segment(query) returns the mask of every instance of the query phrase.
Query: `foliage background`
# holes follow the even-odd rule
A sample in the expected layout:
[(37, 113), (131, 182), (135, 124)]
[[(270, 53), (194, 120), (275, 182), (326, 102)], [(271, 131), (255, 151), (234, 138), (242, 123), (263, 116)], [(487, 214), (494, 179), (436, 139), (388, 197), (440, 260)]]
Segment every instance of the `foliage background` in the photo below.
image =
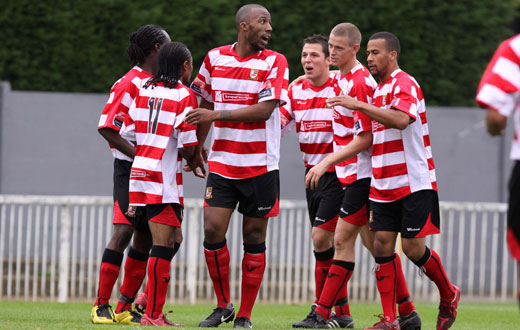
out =
[[(125, 53), (129, 35), (142, 25), (151, 23), (163, 26), (174, 40), (182, 41), (191, 49), (194, 59), (194, 67), (198, 68), (206, 52), (214, 47), (235, 42), (234, 15), (237, 9), (248, 1), (230, 0), (184, 0), (162, 1), (86, 0), (64, 1), (0, 0), (0, 79), (9, 81), (14, 89), (106, 93), (112, 84), (130, 68)], [(358, 55), (360, 61), (366, 65), (365, 45), (371, 34), (380, 31), (391, 31), (400, 38), (402, 51), (400, 59), (400, 67), (418, 79), (429, 105), (460, 106), (474, 105), (473, 100), (480, 77), (498, 44), (513, 34), (510, 24), (515, 17), (519, 0), (459, 0), (451, 2), (438, 0), (374, 0), (370, 1), (338, 0), (321, 1), (311, 0), (259, 0), (272, 14), (273, 36), (268, 47), (284, 54), (289, 62), (292, 79), (303, 73), (300, 63), (301, 40), (314, 33), (328, 34), (332, 27), (341, 22), (352, 22), (359, 27), (363, 35), (362, 48)]]

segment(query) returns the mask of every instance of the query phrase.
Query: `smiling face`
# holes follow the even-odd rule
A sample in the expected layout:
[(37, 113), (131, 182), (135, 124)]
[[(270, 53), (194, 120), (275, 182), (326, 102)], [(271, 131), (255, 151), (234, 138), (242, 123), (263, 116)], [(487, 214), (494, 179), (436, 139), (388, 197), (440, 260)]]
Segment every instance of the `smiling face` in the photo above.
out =
[(249, 17), (249, 22), (242, 22), (241, 24), (248, 24), (247, 39), (252, 48), (257, 51), (265, 49), (271, 37), (272, 28), (271, 23), (271, 15), (266, 9), (261, 7), (251, 9)]
[(321, 44), (317, 43), (306, 43), (303, 47), (301, 55), (301, 60), (302, 66), (304, 70), (306, 78), (310, 80), (313, 85), (328, 79), (329, 74), (330, 58), (326, 56)]

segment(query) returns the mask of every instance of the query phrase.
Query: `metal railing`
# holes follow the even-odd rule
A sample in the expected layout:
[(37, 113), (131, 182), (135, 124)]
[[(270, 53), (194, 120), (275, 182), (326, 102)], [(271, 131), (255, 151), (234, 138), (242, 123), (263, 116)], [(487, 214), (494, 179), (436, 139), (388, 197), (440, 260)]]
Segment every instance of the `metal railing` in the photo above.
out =
[[(105, 197), (0, 195), (0, 297), (44, 301), (94, 300), (99, 278), (99, 269), (102, 253), (112, 233), (112, 198)], [(441, 202), (441, 235), (428, 236), (427, 245), (439, 252), (450, 280), (461, 288), (464, 295), (475, 300), (514, 300), (517, 291), (516, 270), (505, 243), (506, 204), (494, 203)], [(265, 302), (290, 303), (306, 303), (314, 298), (314, 259), (312, 251), (311, 233), (305, 201), (281, 200), (280, 215), (270, 220), (267, 241), (267, 265), (258, 299)], [(168, 295), (168, 302), (191, 302), (210, 301), (214, 296), (211, 282), (206, 269), (202, 245), (202, 199), (186, 199), (183, 226), (184, 241), (172, 264), (171, 279)], [(356, 267), (349, 285), (349, 300), (354, 301), (369, 301), (377, 299), (377, 289), (372, 270), (375, 262), (359, 240), (356, 244)], [(231, 299), (237, 300), (240, 294), (242, 247), (240, 214), (234, 212), (227, 237), (231, 257), (230, 272)], [(438, 299), (437, 290), (426, 276), (420, 276), (417, 267), (403, 256), (403, 269), (414, 300), (433, 301)], [(117, 299), (122, 276), (120, 276), (113, 293), (113, 299)]]

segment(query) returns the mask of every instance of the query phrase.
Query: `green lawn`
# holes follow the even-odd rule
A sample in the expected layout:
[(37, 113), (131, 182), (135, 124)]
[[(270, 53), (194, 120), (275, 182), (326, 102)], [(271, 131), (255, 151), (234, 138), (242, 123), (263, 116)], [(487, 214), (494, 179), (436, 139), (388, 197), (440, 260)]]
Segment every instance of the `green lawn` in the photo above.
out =
[[(112, 328), (116, 327), (137, 328), (132, 326), (103, 325), (92, 325), (89, 319), (91, 304), (87, 303), (41, 303), (10, 301), (0, 301), (0, 329), (95, 329)], [(459, 307), (459, 315), (452, 329), (520, 329), (520, 313), (517, 303), (462, 303)], [(308, 312), (309, 306), (294, 305), (259, 304), (254, 308), (252, 319), (254, 329), (290, 329), (292, 322), (302, 319)], [(174, 313), (169, 315), (170, 320), (187, 325), (186, 329), (196, 329), (199, 321), (212, 312), (213, 305), (167, 305), (164, 310), (174, 309)], [(371, 303), (369, 304), (353, 304), (350, 308), (355, 321), (356, 329), (361, 329), (366, 326), (370, 326), (378, 320), (373, 315), (380, 313), (382, 308), (377, 304)], [(419, 313), (423, 321), (423, 330), (435, 329), (437, 306), (432, 304), (416, 304)], [(221, 328), (232, 328), (232, 323), (221, 325)]]

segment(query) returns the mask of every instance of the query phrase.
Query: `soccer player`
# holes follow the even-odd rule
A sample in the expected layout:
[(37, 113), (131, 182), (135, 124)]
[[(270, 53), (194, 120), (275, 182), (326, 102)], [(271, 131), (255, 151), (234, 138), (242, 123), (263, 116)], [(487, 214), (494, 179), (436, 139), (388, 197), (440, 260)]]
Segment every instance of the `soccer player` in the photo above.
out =
[(397, 67), (400, 48), (398, 37), (388, 32), (380, 32), (371, 36), (367, 46), (368, 65), (371, 73), (381, 80), (373, 95), (373, 105), (344, 95), (332, 98), (328, 102), (333, 105), (356, 109), (373, 119), (372, 174), (370, 194), (372, 216), (369, 220), (370, 229), (375, 232), (374, 249), (376, 265), (375, 272), (378, 289), (380, 293), (384, 316), (371, 329), (400, 329), (396, 314), (396, 287), (398, 263), (394, 252), (397, 234), (401, 232), (403, 252), (438, 286), (441, 299), (436, 329), (449, 329), (455, 320), (461, 289), (450, 283), (437, 253), (425, 245), (425, 236), (439, 233), (439, 210), (435, 172), (430, 143), (423, 94), (415, 79)]
[(158, 70), (154, 77), (147, 80), (129, 109), (121, 134), (136, 142), (135, 156), (131, 170), (129, 188), (129, 210), (136, 206), (143, 206), (138, 210), (148, 222), (153, 240), (147, 271), (148, 277), (148, 299), (145, 313), (142, 317), (141, 325), (168, 326), (182, 326), (169, 321), (162, 312), (170, 278), (170, 265), (175, 252), (172, 246), (181, 225), (183, 215), (182, 158), (188, 159), (192, 157), (197, 143), (196, 127), (186, 123), (184, 119), (187, 112), (197, 106), (196, 95), (182, 83), (188, 84), (193, 69), (191, 54), (187, 47), (179, 42), (171, 42), (161, 47), (158, 54)]
[[(301, 63), (304, 70), (306, 79), (290, 88), (289, 93), (290, 102), (280, 109), (283, 136), (295, 125), (307, 173), (311, 168), (333, 152), (332, 108), (327, 106), (325, 102), (327, 98), (334, 96), (334, 80), (329, 71), (330, 61), (327, 38), (321, 35), (315, 35), (304, 39), (301, 57)], [(325, 170), (326, 172), (321, 180), (319, 189), (306, 189), (307, 205), (312, 228), (312, 239), (316, 261), (315, 275), (316, 299), (308, 316), (302, 321), (293, 323), (293, 327), (302, 328), (312, 328), (315, 323), (315, 309), (328, 273), (334, 253), (333, 243), (334, 233), (343, 196), (343, 190), (333, 166)]]
[[(517, 262), (518, 285), (520, 291), (520, 111), (519, 109), (520, 99), (518, 92), (520, 85), (520, 43), (520, 33), (502, 43), (496, 51), (484, 74), (480, 83), (476, 98), (477, 103), (482, 107), (487, 109), (487, 115), (486, 120), (488, 133), (493, 136), (499, 136), (504, 135), (508, 118), (513, 117), (515, 130), (511, 148), (510, 157), (515, 162), (509, 183), (509, 197), (507, 219), (507, 242), (511, 255)], [(518, 291), (518, 302), (520, 307), (520, 292)]]
[[(306, 178), (306, 185), (311, 189), (319, 188), (321, 178), (331, 166), (336, 165), (336, 172), (342, 184), (346, 187), (340, 213), (341, 220), (337, 224), (334, 239), (335, 250), (334, 259), (316, 309), (317, 317), (315, 327), (330, 327), (353, 328), (353, 319), (350, 314), (346, 289), (355, 266), (355, 240), (360, 233), (363, 243), (374, 256), (373, 233), (368, 231), (368, 211), (371, 169), (372, 124), (370, 118), (358, 111), (339, 106), (334, 106), (334, 120), (333, 124), (335, 152), (325, 158), (308, 172)], [(364, 102), (371, 103), (374, 91), (377, 84), (368, 71), (356, 58), (361, 42), (361, 34), (358, 28), (350, 23), (340, 23), (332, 29), (329, 39), (329, 48), (333, 64), (339, 68), (337, 95), (348, 95)], [(403, 329), (420, 329), (421, 321), (410, 298), (398, 256), (396, 255), (396, 272), (397, 276), (396, 297), (399, 305), (400, 323)], [(331, 317), (331, 308), (336, 305), (336, 314)]]
[[(230, 322), (235, 314), (229, 295), (229, 263), (230, 257), (225, 237), (231, 216), (238, 202), (238, 210), (243, 216), (243, 231), (244, 255), (242, 265), (242, 292), (240, 309), (234, 322), (234, 328), (251, 328), (251, 313), (262, 279), (265, 268), (265, 240), (269, 217), (277, 216), (279, 212), (279, 170), (280, 122), (279, 107), (287, 103), (288, 67), (285, 57), (279, 53), (266, 49), (272, 32), (270, 12), (259, 4), (248, 4), (238, 9), (235, 21), (239, 40), (234, 44), (220, 47), (209, 51), (191, 88), (202, 97), (199, 109), (191, 110), (186, 119), (189, 124), (198, 124), (199, 145), (202, 146), (210, 126), (214, 122), (212, 144), (208, 160), (209, 170), (205, 194), (204, 221), (204, 251), (209, 272), (217, 298), (217, 305), (212, 314), (199, 323), (199, 327), (215, 327), (224, 322)], [(201, 152), (197, 149), (190, 168), (203, 167)]]
[[(134, 67), (121, 78), (112, 86), (107, 104), (103, 110), (98, 127), (98, 132), (109, 142), (114, 158), (114, 214), (113, 218), (114, 230), (112, 237), (104, 251), (101, 264), (97, 298), (91, 313), (91, 323), (110, 324), (116, 323), (123, 324), (140, 324), (141, 316), (130, 308), (145, 276), (149, 250), (152, 243), (148, 223), (128, 210), (128, 190), (130, 171), (135, 152), (134, 145), (120, 136), (119, 132), (131, 104), (142, 86), (142, 82), (151, 77), (157, 70), (157, 53), (161, 46), (171, 40), (165, 30), (155, 25), (146, 25), (141, 27), (130, 36), (130, 43), (127, 49), (127, 54)], [(118, 277), (124, 251), (129, 244), (133, 234), (133, 243), (129, 250), (125, 265), (125, 272), (123, 283), (120, 289), (121, 295), (114, 314), (110, 306), (109, 301), (113, 287)]]

